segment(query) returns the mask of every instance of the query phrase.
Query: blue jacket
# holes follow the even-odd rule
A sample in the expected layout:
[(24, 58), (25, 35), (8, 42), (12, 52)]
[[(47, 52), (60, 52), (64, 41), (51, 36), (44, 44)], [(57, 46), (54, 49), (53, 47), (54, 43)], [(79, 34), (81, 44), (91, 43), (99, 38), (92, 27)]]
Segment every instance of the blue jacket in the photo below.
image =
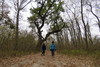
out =
[(51, 44), (50, 47), (50, 49), (56, 50), (56, 48), (55, 44)]

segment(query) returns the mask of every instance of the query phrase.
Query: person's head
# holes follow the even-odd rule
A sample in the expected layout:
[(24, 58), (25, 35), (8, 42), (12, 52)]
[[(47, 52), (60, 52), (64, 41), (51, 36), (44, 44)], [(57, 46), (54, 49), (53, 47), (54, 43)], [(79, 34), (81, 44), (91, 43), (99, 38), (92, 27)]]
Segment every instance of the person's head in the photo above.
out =
[(54, 41), (52, 41), (52, 44), (54, 44)]

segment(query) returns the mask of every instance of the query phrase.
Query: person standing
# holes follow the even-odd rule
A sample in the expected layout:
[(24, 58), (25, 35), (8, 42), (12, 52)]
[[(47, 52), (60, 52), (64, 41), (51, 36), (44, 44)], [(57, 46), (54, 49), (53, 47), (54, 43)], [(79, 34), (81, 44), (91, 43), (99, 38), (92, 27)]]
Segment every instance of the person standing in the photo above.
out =
[(54, 43), (54, 42), (53, 40), (51, 45), (50, 46), (50, 50), (53, 57), (55, 55), (56, 47)]
[(42, 47), (42, 54), (40, 55), (45, 56), (45, 53), (46, 47), (45, 43), (43, 43), (41, 49)]

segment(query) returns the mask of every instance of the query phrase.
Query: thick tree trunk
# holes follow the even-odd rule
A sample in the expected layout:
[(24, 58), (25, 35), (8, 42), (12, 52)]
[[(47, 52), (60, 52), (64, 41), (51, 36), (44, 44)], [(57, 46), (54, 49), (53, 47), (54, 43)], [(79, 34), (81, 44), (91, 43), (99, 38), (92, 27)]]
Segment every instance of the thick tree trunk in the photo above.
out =
[(41, 50), (41, 46), (43, 42), (47, 40), (48, 37), (52, 34), (57, 33), (61, 31), (61, 29), (59, 30), (57, 30), (50, 32), (47, 33), (45, 38), (43, 38), (41, 33), (43, 32), (39, 29), (38, 30), (38, 38), (39, 36), (37, 47), (36, 45), (36, 49), (40, 51)]
[(44, 41), (43, 40), (41, 28), (38, 28), (38, 42), (36, 48), (36, 50), (40, 51), (41, 49), (41, 45), (42, 45)]
[(44, 42), (40, 39), (38, 39), (38, 44), (37, 42), (36, 50), (41, 51), (41, 46), (43, 43)]

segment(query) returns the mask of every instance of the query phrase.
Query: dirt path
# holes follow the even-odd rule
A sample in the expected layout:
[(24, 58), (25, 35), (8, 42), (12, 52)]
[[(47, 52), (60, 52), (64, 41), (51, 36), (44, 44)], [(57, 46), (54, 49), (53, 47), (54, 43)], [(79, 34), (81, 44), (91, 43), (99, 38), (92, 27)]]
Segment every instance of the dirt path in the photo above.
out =
[(46, 52), (46, 56), (41, 56), (41, 54), (40, 53), (33, 55), (34, 54), (30, 55), (29, 55), (21, 57), (11, 58), (5, 59), (0, 61), (0, 67), (95, 67), (92, 59), (91, 59), (87, 57), (81, 57), (75, 56), (77, 57), (71, 56), (60, 55), (56, 53), (56, 54), (53, 58), (50, 54), (50, 52)]

